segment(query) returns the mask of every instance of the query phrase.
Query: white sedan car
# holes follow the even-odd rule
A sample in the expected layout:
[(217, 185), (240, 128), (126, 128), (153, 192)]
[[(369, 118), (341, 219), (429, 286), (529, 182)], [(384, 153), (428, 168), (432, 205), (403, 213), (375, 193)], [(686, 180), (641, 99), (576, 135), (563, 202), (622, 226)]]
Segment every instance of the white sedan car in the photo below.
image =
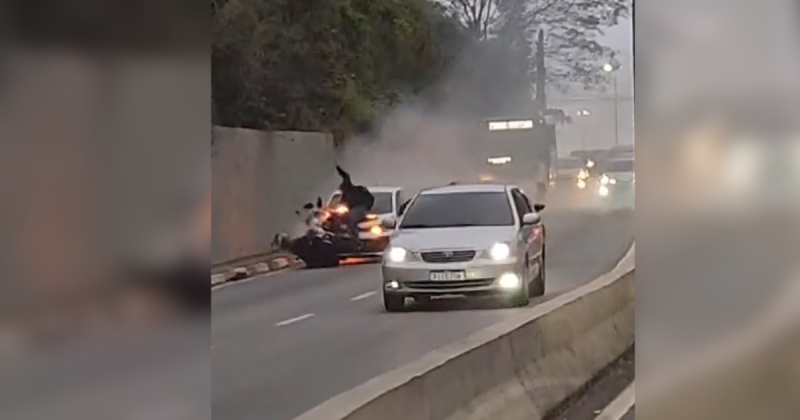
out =
[(452, 185), (424, 190), (412, 199), (398, 222), (388, 221), (396, 228), (382, 261), (382, 287), (385, 310), (391, 312), (404, 310), (406, 298), (425, 301), (434, 296), (450, 295), (473, 296), (489, 295), (503, 299), (514, 306), (526, 306), (531, 297), (544, 295), (545, 289), (545, 231), (539, 213), (545, 206), (538, 204), (532, 205), (525, 194), (516, 186), (493, 184)]

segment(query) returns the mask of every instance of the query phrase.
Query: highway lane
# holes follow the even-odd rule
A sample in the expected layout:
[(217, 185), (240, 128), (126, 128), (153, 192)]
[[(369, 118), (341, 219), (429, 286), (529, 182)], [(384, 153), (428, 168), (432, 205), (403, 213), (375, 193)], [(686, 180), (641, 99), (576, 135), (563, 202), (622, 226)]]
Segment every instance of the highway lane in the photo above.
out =
[[(212, 295), (212, 415), (229, 420), (289, 420), (327, 399), (422, 356), (433, 350), (502, 320), (519, 309), (486, 309), (484, 304), (444, 303), (406, 314), (386, 314), (381, 311), (378, 270), (373, 264), (325, 270), (309, 270), (285, 273), (220, 289)], [(548, 297), (589, 281), (612, 268), (628, 249), (633, 239), (633, 219), (631, 211), (619, 211), (609, 214), (550, 213), (545, 216), (548, 227)]]

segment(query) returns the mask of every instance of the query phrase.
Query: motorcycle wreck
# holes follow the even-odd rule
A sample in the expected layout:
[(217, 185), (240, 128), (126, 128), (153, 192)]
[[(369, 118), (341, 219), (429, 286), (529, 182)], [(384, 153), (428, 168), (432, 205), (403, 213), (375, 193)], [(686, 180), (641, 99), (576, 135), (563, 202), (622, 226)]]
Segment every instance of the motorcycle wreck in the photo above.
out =
[[(273, 240), (273, 250), (287, 252), (296, 256), (304, 262), (307, 268), (318, 268), (335, 267), (339, 265), (341, 260), (352, 257), (373, 257), (381, 254), (372, 250), (372, 241), (353, 237), (347, 226), (347, 219), (349, 215), (349, 210), (346, 205), (324, 206), (321, 198), (317, 198), (316, 203), (307, 203), (299, 210), (295, 212), (302, 220), (304, 227), (304, 234), (294, 238), (286, 233), (276, 234)], [(368, 214), (358, 227), (372, 233), (381, 228), (374, 215)]]

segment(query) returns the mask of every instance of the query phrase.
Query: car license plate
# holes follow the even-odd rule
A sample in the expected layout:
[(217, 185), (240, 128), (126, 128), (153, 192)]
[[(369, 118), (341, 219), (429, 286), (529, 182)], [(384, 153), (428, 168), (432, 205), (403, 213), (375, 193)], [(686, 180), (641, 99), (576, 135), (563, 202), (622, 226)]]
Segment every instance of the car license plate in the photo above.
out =
[(460, 281), (466, 279), (466, 275), (464, 271), (431, 271), (430, 274), (430, 281)]

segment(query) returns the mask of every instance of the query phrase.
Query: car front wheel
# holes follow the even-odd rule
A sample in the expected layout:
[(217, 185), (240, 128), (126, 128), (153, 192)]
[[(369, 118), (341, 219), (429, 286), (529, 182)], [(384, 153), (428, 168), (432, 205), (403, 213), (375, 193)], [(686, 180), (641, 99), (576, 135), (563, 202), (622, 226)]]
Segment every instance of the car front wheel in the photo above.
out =
[(529, 297), (539, 297), (545, 295), (545, 281), (546, 273), (544, 251), (538, 260), (539, 268), (537, 275), (531, 280), (529, 287)]

